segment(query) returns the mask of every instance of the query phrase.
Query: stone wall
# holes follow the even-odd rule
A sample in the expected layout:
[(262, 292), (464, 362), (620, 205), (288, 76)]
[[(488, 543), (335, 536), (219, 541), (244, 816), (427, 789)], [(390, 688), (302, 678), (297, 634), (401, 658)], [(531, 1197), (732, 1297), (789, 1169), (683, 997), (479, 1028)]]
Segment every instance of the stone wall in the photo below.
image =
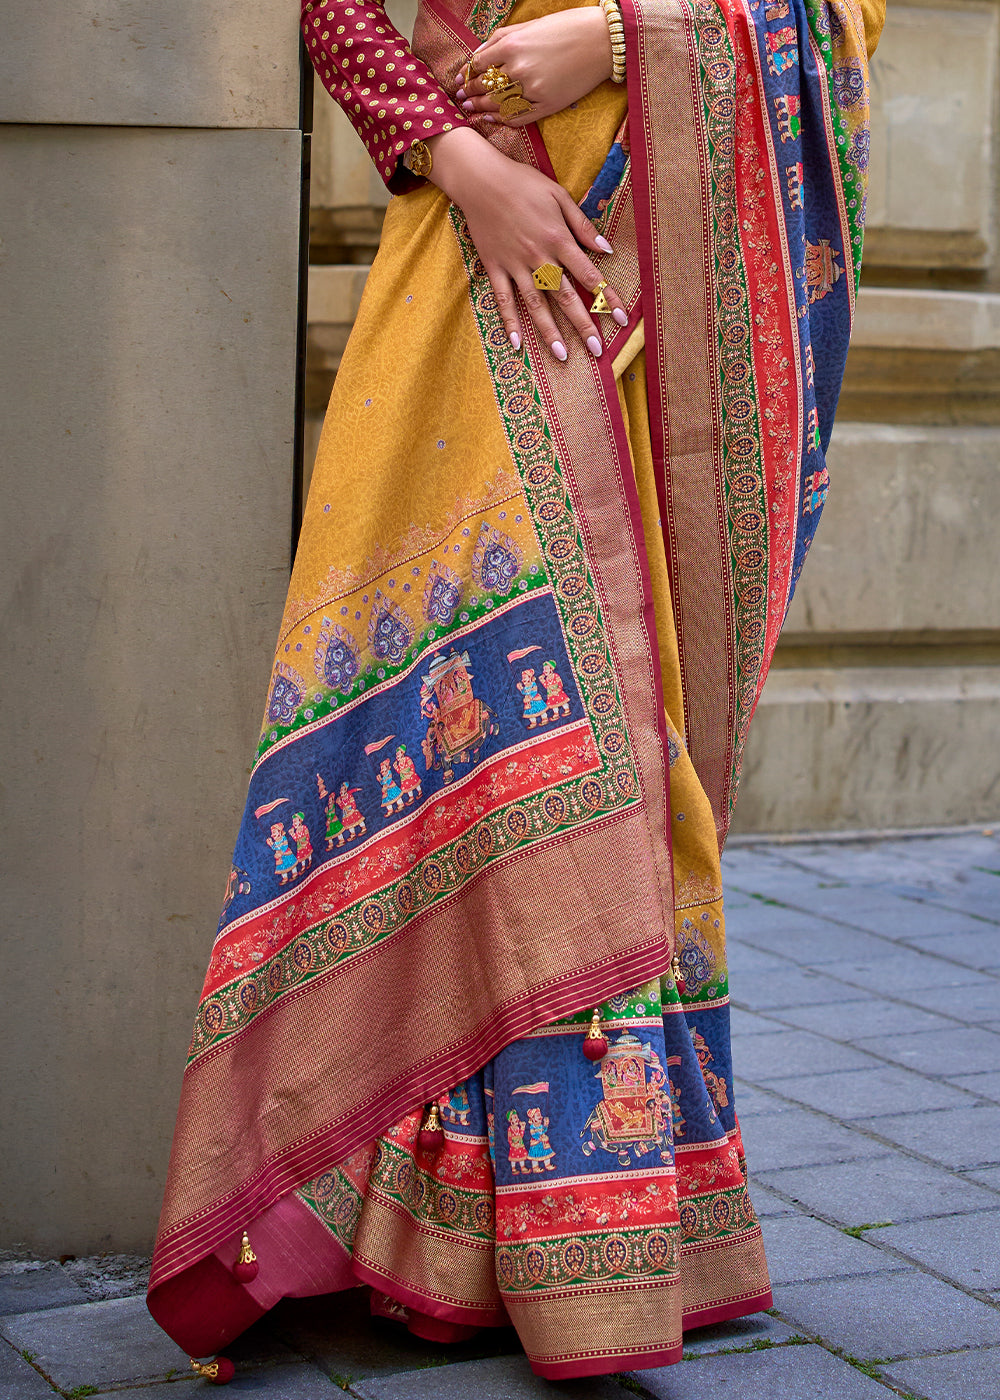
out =
[(0, 266), (3, 511), (0, 555), (4, 624), (2, 765), (4, 813), (0, 1046), (0, 1248), (19, 1243), (51, 1255), (148, 1248), (155, 1230), (185, 1051), (222, 896), (288, 577), (291, 532), (301, 160), (297, 31), (282, 5), (235, 10), (221, 0), (40, 5), (4, 0), (0, 57)]
[[(831, 493), (748, 744), (735, 830), (773, 832), (962, 824), (1000, 816), (1000, 776), (995, 758), (1000, 721), (1000, 580), (990, 544), (1000, 510), (1000, 256), (998, 242), (998, 0), (890, 1), (887, 23), (872, 69), (872, 148), (863, 287), (838, 421), (829, 457)], [(348, 123), (322, 91), (317, 94), (309, 313), (308, 460), (363, 286), (365, 266), (376, 243), (386, 195)], [(411, 4), (392, 11), (401, 29), (413, 21)]]

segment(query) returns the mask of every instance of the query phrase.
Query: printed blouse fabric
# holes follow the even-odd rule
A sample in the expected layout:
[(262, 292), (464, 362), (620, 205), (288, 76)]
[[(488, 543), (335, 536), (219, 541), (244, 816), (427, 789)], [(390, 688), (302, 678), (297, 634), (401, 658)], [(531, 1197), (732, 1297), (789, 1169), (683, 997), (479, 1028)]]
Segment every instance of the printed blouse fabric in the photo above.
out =
[(428, 138), (468, 123), (463, 113), (441, 88), (428, 66), (414, 56), (407, 42), (389, 20), (381, 5), (329, 0), (320, 5), (311, 0), (302, 7), (302, 32), (314, 66), (323, 84), (354, 125), (387, 186), (398, 194), (418, 182), (398, 162), (415, 140)]

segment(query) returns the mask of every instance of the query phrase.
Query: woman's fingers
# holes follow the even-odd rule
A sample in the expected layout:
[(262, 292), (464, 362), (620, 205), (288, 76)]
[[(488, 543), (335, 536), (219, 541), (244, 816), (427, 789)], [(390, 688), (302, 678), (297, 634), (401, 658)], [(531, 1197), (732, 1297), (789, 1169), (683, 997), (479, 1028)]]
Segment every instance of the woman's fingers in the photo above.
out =
[(603, 340), (596, 325), (580, 298), (573, 284), (565, 274), (559, 288), (550, 295), (561, 308), (590, 352), (598, 358), (603, 352)]
[(513, 282), (509, 275), (499, 266), (493, 265), (486, 268), (496, 300), (498, 310), (511, 343), (515, 349), (520, 349), (522, 342), (520, 320), (518, 313)]
[[(600, 283), (606, 281), (601, 272), (576, 243), (564, 248), (562, 254), (563, 264), (566, 270), (592, 297), (596, 296)], [(605, 285), (602, 289), (613, 320), (619, 325), (624, 326), (628, 321), (628, 315), (623, 303), (613, 287)]]
[(491, 94), (487, 94), (479, 96), (470, 96), (467, 92), (465, 97), (461, 101), (461, 107), (467, 114), (482, 113), (497, 114), (499, 109), (497, 103)]
[(542, 341), (549, 346), (552, 354), (558, 361), (565, 361), (569, 356), (550, 310), (547, 294), (541, 291), (535, 286), (529, 271), (517, 278), (517, 285), (529, 314)]

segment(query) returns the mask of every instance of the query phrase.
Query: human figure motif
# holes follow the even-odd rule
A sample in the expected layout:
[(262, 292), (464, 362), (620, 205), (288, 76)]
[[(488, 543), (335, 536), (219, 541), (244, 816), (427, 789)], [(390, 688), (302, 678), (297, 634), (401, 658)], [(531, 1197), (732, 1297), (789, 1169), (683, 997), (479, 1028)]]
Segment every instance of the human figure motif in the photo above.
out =
[(358, 833), (363, 834), (367, 831), (365, 819), (357, 805), (354, 794), (361, 790), (358, 788), (350, 788), (345, 780), (340, 787), (337, 798), (337, 804), (340, 810), (342, 824), (346, 834), (345, 839), (350, 840)]
[(389, 815), (403, 808), (403, 793), (392, 770), (391, 760), (387, 757), (381, 761), (378, 774), (382, 789), (382, 804), (385, 815)]
[(290, 834), (296, 846), (295, 874), (302, 873), (311, 865), (313, 857), (313, 848), (308, 828), (304, 822), (304, 813), (298, 811), (293, 817), (290, 826)]
[(539, 678), (546, 691), (547, 702), (546, 707), (547, 711), (551, 711), (551, 717), (555, 718), (559, 714), (568, 715), (570, 710), (570, 698), (566, 693), (560, 676), (556, 670), (554, 660), (549, 660), (543, 664)]
[(296, 866), (296, 857), (291, 851), (283, 822), (276, 822), (271, 825), (270, 832), (270, 837), (266, 838), (267, 843), (274, 853), (275, 867), (275, 872), (279, 879), (281, 884), (285, 884), (293, 876)]
[(399, 776), (399, 783), (405, 802), (409, 805), (417, 798), (421, 796), (422, 790), (422, 784), (415, 763), (407, 754), (405, 744), (399, 744), (396, 749), (396, 756), (395, 769)]
[[(672, 1133), (675, 1138), (685, 1137), (686, 1120), (681, 1107), (681, 1092), (680, 1085), (671, 1078), (668, 1079), (671, 1117)], [(673, 1067), (680, 1067), (684, 1060), (678, 1055), (667, 1056), (667, 1065)]]
[(443, 1109), (445, 1117), (450, 1123), (468, 1127), (471, 1110), (466, 1086), (462, 1084), (450, 1090), (447, 1095), (447, 1101)]
[(650, 1091), (655, 1130), (662, 1161), (669, 1162), (670, 1158), (669, 1146), (672, 1135), (670, 1086), (668, 1077), (656, 1052), (651, 1050)]
[(543, 1117), (541, 1107), (528, 1107), (526, 1114), (530, 1142), (528, 1153), (532, 1171), (537, 1174), (542, 1172), (555, 1170), (553, 1158), (555, 1154), (546, 1131), (550, 1122), (549, 1116)]
[(710, 1068), (714, 1060), (709, 1047), (700, 1032), (695, 1028), (691, 1028), (690, 1033), (704, 1081), (715, 1104), (720, 1107), (729, 1106), (728, 1086), (726, 1079)]
[(337, 814), (336, 800), (335, 795), (331, 793), (326, 804), (326, 848), (328, 852), (336, 846), (342, 846), (345, 841), (345, 830), (344, 825)]
[(519, 1116), (516, 1109), (511, 1108), (507, 1114), (508, 1159), (513, 1174), (529, 1174), (528, 1153), (524, 1143), (524, 1130), (527, 1125)]
[(548, 718), (545, 703), (539, 692), (533, 668), (525, 668), (521, 674), (521, 679), (517, 687), (523, 698), (524, 717), (529, 728), (534, 728), (539, 722), (546, 723)]
[(495, 1101), (494, 1090), (484, 1087), (484, 1097), (488, 1106), (486, 1114), (489, 1152), (491, 1161), (495, 1170), (496, 1161), (495, 1138), (495, 1116), (494, 1107)]

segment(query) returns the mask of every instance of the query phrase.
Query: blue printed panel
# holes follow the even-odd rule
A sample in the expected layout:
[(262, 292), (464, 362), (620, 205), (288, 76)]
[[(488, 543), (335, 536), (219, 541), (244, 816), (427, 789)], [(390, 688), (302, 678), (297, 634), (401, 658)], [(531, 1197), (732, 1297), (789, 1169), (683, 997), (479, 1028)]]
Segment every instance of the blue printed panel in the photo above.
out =
[(350, 707), (271, 749), (255, 770), (234, 857), (234, 868), (219, 930), (274, 898), (319, 864), (345, 854), (351, 846), (383, 832), (421, 806), (437, 799), (477, 766), (533, 736), (547, 734), (585, 716), (552, 597), (548, 592), (531, 595), (462, 636), (452, 637), (437, 652), (429, 649), (410, 671)]

